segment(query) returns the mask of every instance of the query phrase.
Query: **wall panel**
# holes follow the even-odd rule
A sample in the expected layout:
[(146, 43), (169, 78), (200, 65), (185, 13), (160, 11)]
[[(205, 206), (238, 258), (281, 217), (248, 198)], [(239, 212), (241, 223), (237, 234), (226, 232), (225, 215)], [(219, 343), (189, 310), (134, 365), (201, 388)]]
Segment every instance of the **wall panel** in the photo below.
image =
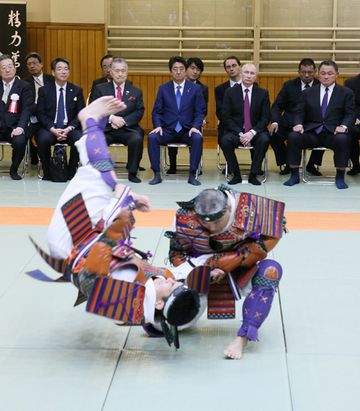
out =
[(103, 24), (78, 24), (74, 25), (70, 24), (42, 23), (28, 22), (27, 27), (28, 47), (28, 51), (38, 51), (43, 57), (45, 71), (50, 73), (50, 64), (51, 60), (59, 56), (67, 57), (71, 64), (71, 74), (70, 81), (82, 87), (84, 91), (84, 99), (88, 94), (93, 80), (101, 75), (101, 71), (99, 63), (100, 59), (105, 53), (105, 28)]

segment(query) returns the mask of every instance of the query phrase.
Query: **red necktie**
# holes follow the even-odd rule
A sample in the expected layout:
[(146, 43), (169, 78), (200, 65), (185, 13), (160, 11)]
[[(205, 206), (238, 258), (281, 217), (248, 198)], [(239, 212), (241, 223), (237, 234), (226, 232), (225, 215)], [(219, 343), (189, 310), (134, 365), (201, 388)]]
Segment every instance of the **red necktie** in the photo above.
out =
[(119, 86), (117, 86), (117, 99), (121, 101), (122, 100), (122, 96), (121, 87)]
[(245, 133), (252, 129), (250, 111), (250, 107), (249, 94), (248, 96), (249, 90), (247, 89), (245, 89), (244, 108), (244, 131)]

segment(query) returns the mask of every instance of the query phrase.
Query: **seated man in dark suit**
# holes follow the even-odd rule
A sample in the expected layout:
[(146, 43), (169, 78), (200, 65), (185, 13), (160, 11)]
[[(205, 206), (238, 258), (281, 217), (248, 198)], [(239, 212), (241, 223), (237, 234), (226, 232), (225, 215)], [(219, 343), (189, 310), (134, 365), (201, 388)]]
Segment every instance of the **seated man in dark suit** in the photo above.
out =
[(114, 57), (110, 54), (106, 54), (101, 58), (100, 63), (100, 68), (101, 66), (103, 76), (93, 80), (90, 92), (89, 102), (94, 100), (93, 94), (95, 87), (99, 84), (107, 83), (112, 81), (111, 72), (111, 65), (113, 58)]
[(222, 107), (225, 93), (227, 89), (241, 83), (241, 64), (239, 59), (235, 56), (229, 56), (224, 60), (223, 65), (226, 72), (229, 78), (229, 80), (217, 86), (215, 90), (216, 114), (219, 121), (218, 126), (218, 139), (219, 145), (224, 132), (224, 123), (222, 117)]
[(304, 91), (301, 95), (300, 101), (295, 113), (293, 130), (288, 137), (287, 161), (291, 169), (291, 176), (283, 185), (292, 186), (300, 182), (299, 167), (303, 148), (325, 147), (333, 150), (336, 173), (335, 182), (338, 189), (344, 189), (349, 188), (344, 180), (345, 170), (348, 164), (350, 139), (348, 131), (354, 125), (355, 117), (354, 93), (350, 89), (337, 85), (335, 80), (338, 76), (338, 65), (333, 61), (329, 60), (321, 63), (319, 67), (319, 77), (320, 83)]
[[(206, 107), (205, 118), (207, 114), (208, 98), (208, 87), (200, 81), (200, 77), (204, 69), (204, 63), (200, 58), (196, 57), (192, 57), (187, 60), (186, 78), (191, 81), (201, 86), (205, 102)], [(166, 174), (176, 174), (176, 161), (177, 151), (178, 151), (177, 147), (169, 147), (168, 150), (170, 163), (170, 167)]]
[(39, 53), (35, 52), (31, 52), (26, 55), (25, 60), (29, 74), (30, 75), (23, 80), (28, 82), (31, 86), (34, 98), (28, 133), (28, 136), (30, 140), (30, 152), (31, 164), (36, 165), (38, 164), (38, 158), (37, 147), (34, 145), (33, 138), (37, 139), (37, 133), (40, 125), (36, 116), (36, 105), (38, 98), (38, 92), (39, 88), (45, 84), (54, 82), (54, 77), (50, 75), (43, 73), (43, 66), (42, 59)]
[(186, 76), (187, 79), (201, 86), (205, 102), (206, 109), (205, 110), (205, 117), (207, 114), (207, 110), (209, 95), (208, 86), (207, 86), (200, 81), (201, 74), (203, 73), (204, 69), (204, 64), (202, 60), (200, 58), (196, 57), (192, 57), (187, 59), (187, 63)]
[(114, 58), (111, 65), (111, 76), (113, 81), (97, 85), (91, 97), (94, 100), (102, 96), (111, 95), (116, 97), (124, 102), (127, 107), (122, 111), (116, 114), (110, 116), (105, 129), (105, 135), (107, 144), (119, 143), (128, 146), (128, 180), (135, 183), (139, 183), (142, 181), (137, 176), (137, 172), (139, 168), (140, 161), (142, 157), (144, 133), (139, 124), (144, 114), (145, 109), (141, 90), (133, 86), (127, 81), (128, 69), (128, 65), (125, 59), (119, 58)]
[[(314, 61), (309, 58), (305, 58), (300, 61), (298, 68), (299, 77), (286, 81), (275, 100), (271, 109), (271, 123), (269, 130), (271, 137), (271, 145), (274, 151), (276, 162), (280, 169), (280, 174), (285, 175), (290, 173), (289, 165), (286, 164), (286, 146), (285, 142), (289, 134), (292, 130), (295, 111), (301, 95), (302, 91), (316, 84), (320, 84), (318, 80), (314, 78), (316, 71), (316, 66)], [(308, 172), (315, 175), (322, 175), (316, 168), (314, 164), (320, 165), (323, 153), (320, 151), (313, 151), (306, 167)]]
[(355, 98), (355, 124), (350, 130), (350, 139), (351, 137), (350, 146), (350, 159), (352, 164), (352, 168), (346, 173), (352, 176), (356, 175), (360, 173), (359, 152), (360, 126), (360, 74), (352, 78), (345, 80), (344, 85), (352, 90), (353, 90)]
[(16, 78), (16, 69), (15, 64), (9, 55), (3, 55), (0, 56), (0, 113), (0, 141), (5, 141), (11, 143), (13, 151), (12, 154), (12, 161), (10, 169), (10, 176), (14, 181), (22, 179), (18, 173), (18, 168), (24, 156), (27, 140), (27, 134), (28, 124), (31, 113), (31, 108), (33, 100), (30, 86), (25, 82)]
[(267, 128), (270, 117), (270, 104), (268, 91), (259, 87), (254, 85), (257, 74), (256, 66), (252, 64), (244, 64), (241, 70), (241, 84), (228, 89), (225, 93), (222, 109), (222, 118), (224, 122), (225, 131), (220, 143), (222, 149), (229, 167), (233, 173), (233, 177), (229, 182), (230, 185), (236, 184), (242, 182), (242, 179), (235, 151), (238, 146), (253, 146), (252, 162), (248, 182), (254, 185), (261, 185), (260, 181), (255, 176), (261, 174), (261, 166), (270, 142), (270, 137)]
[(51, 180), (50, 171), (50, 166), (51, 146), (57, 143), (65, 143), (71, 146), (68, 173), (68, 178), (71, 179), (75, 175), (79, 160), (78, 152), (74, 144), (81, 136), (81, 129), (79, 121), (77, 117), (79, 112), (84, 106), (84, 102), (83, 93), (81, 88), (67, 81), (70, 74), (70, 63), (65, 59), (60, 57), (55, 59), (51, 62), (52, 75), (56, 78), (54, 83), (48, 83), (39, 89), (39, 95), (37, 103), (37, 117), (40, 123), (40, 128), (38, 132), (38, 151), (43, 170), (43, 180)]
[(166, 83), (160, 86), (157, 94), (152, 113), (152, 117), (154, 129), (148, 134), (148, 152), (154, 177), (148, 184), (153, 185), (158, 184), (162, 181), (160, 173), (160, 146), (172, 143), (179, 143), (186, 144), (191, 147), (190, 154), (190, 171), (188, 183), (194, 185), (202, 184), (196, 178), (196, 174), (201, 160), (203, 139), (201, 131), (205, 113), (205, 101), (201, 87), (193, 82), (186, 79), (186, 60), (182, 57), (176, 56), (169, 59), (169, 67), (173, 80)]

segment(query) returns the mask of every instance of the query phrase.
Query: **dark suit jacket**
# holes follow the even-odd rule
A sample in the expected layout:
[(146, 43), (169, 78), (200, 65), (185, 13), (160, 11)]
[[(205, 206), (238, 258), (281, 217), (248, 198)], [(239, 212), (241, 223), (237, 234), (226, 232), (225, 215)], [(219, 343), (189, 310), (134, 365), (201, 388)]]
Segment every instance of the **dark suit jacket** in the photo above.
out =
[[(93, 101), (95, 98), (93, 94), (96, 86), (100, 84), (112, 83), (111, 82), (110, 80), (110, 83), (106, 77), (102, 77), (94, 80), (93, 81), (90, 92), (89, 98), (89, 102)], [(126, 84), (130, 86), (133, 83), (129, 80), (126, 80)]]
[(91, 88), (92, 91), (97, 85), (107, 83), (109, 82), (107, 78), (105, 77), (102, 77), (98, 78), (94, 80), (93, 81)]
[[(35, 115), (36, 111), (36, 106), (35, 99), (36, 95), (35, 82), (33, 76), (30, 75), (30, 76), (25, 77), (23, 80), (29, 83), (31, 87), (31, 90), (33, 95), (33, 99), (34, 101), (32, 107), (32, 115)], [(43, 73), (43, 77), (44, 85), (49, 83), (53, 83), (54, 82), (54, 78), (52, 75), (44, 74)]]
[[(20, 127), (26, 132), (28, 125), (29, 119), (31, 114), (31, 110), (33, 102), (33, 96), (29, 84), (22, 80), (16, 78), (10, 91), (8, 100), (6, 105), (1, 99), (0, 102), (0, 130), (6, 128), (13, 128)], [(17, 111), (16, 113), (9, 113), (8, 111), (11, 101), (11, 96), (16, 93), (19, 97)], [(0, 94), (1, 98), (3, 94), (3, 83), (0, 79)]]
[(215, 93), (216, 111), (216, 115), (219, 121), (222, 122), (222, 107), (225, 93), (228, 88), (230, 88), (230, 81), (226, 81), (215, 88)]
[(203, 95), (205, 102), (205, 116), (207, 115), (208, 103), (209, 95), (208, 86), (207, 86), (200, 81), (197, 81), (194, 83), (200, 85), (202, 89)]
[(205, 102), (202, 89), (199, 85), (187, 80), (186, 79), (181, 100), (180, 110), (177, 106), (173, 80), (160, 86), (157, 94), (152, 113), (153, 128), (162, 127), (172, 131), (175, 129), (177, 122), (180, 122), (183, 128), (188, 129), (194, 127), (201, 130), (205, 113)]
[[(222, 117), (226, 131), (232, 132), (238, 135), (244, 128), (244, 103), (242, 89), (242, 85), (235, 85), (235, 86), (226, 90), (223, 103), (222, 112)], [(250, 107), (250, 111), (252, 128), (258, 133), (261, 132), (266, 131), (270, 118), (270, 103), (268, 91), (259, 87), (253, 86), (252, 91)]]
[[(231, 87), (230, 86), (230, 82), (229, 80), (219, 85), (215, 88), (215, 93), (216, 111), (216, 115), (221, 124), (222, 120), (222, 107), (225, 94), (226, 90)], [(258, 85), (257, 81), (256, 83), (255, 81), (254, 86), (258, 87)]]
[(344, 85), (345, 86), (349, 88), (354, 92), (355, 100), (355, 112), (356, 118), (360, 119), (360, 74), (352, 78), (345, 80)]
[(331, 133), (333, 133), (337, 126), (344, 125), (351, 129), (355, 120), (355, 112), (354, 95), (351, 89), (336, 84), (334, 88), (330, 99), (328, 105), (325, 119), (322, 118), (320, 100), (320, 83), (300, 93), (302, 94), (294, 116), (294, 125), (302, 124), (305, 132), (313, 130), (322, 125)]
[[(54, 82), (45, 85), (39, 89), (39, 95), (37, 105), (36, 114), (42, 128), (49, 130), (52, 126), (53, 128), (56, 115), (57, 100), (56, 97), (56, 87)], [(66, 90), (65, 102), (68, 121), (68, 126), (72, 126), (79, 129), (80, 127), (80, 123), (77, 117), (80, 110), (85, 106), (84, 102), (83, 93), (81, 88), (67, 81)]]
[[(125, 127), (133, 129), (137, 129), (142, 132), (142, 130), (139, 125), (139, 121), (140, 122), (144, 114), (145, 109), (143, 101), (142, 91), (139, 89), (133, 86), (128, 82), (125, 83), (123, 96), (122, 97), (122, 101), (127, 105), (126, 109), (116, 114), (124, 118), (127, 125)], [(100, 97), (105, 96), (115, 96), (115, 91), (113, 82), (107, 82), (96, 86), (91, 96), (92, 100), (90, 102)], [(110, 124), (107, 124), (105, 131), (112, 129)]]
[[(298, 104), (302, 93), (302, 88), (301, 80), (298, 76), (298, 78), (292, 79), (285, 82), (274, 102), (271, 109), (271, 123), (275, 122), (282, 126), (287, 128), (291, 128), (294, 126), (294, 122), (293, 122), (297, 104)], [(315, 79), (314, 78), (313, 85), (319, 84), (319, 80)]]

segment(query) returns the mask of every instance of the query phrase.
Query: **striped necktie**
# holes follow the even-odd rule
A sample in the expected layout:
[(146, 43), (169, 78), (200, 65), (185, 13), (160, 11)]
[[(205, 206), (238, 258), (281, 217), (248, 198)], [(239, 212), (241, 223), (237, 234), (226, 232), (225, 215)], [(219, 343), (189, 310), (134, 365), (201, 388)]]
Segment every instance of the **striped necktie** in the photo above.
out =
[(7, 104), (8, 98), (10, 91), (10, 84), (8, 83), (3, 83), (4, 91), (3, 90), (2, 101), (6, 104)]

